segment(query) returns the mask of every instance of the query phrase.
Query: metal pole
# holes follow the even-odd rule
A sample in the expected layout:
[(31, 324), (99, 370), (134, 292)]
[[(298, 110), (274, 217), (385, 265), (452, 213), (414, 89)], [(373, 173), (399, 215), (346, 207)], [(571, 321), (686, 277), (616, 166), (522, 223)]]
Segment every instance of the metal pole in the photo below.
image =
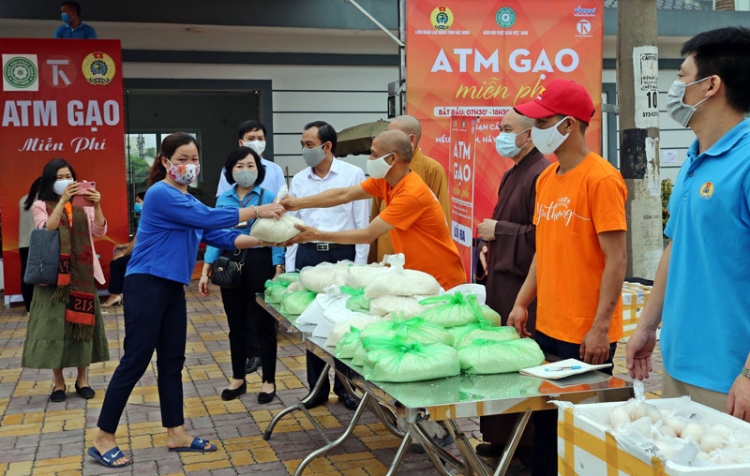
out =
[(345, 0), (356, 8), (365, 16), (370, 20), (397, 43), (400, 47), (404, 47), (403, 41), (394, 35), (383, 25), (366, 10), (362, 7), (354, 0)]
[(405, 114), (406, 101), (405, 99), (406, 77), (406, 56), (405, 52), (406, 32), (405, 28), (406, 22), (405, 4), (407, 0), (399, 0), (398, 18), (399, 36), (401, 43), (399, 47), (399, 56), (400, 60), (399, 65), (399, 93), (400, 114)]
[(659, 150), (658, 67), (657, 31), (657, 13), (656, 0), (630, 0), (618, 2), (617, 71), (620, 135), (620, 169), (628, 189), (626, 208), (628, 223), (627, 245), (628, 249), (627, 276), (653, 279), (663, 250), (663, 241), (661, 215), (661, 188)]

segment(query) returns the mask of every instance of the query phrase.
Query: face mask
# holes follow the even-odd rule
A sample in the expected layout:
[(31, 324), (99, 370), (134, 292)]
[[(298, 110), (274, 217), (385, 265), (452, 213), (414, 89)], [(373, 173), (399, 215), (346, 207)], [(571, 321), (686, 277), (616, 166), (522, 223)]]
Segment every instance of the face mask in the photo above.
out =
[(326, 152), (322, 150), (323, 145), (312, 149), (304, 148), (302, 150), (302, 154), (303, 158), (307, 165), (314, 168), (320, 164), (324, 160), (326, 156)]
[(569, 117), (567, 116), (551, 127), (546, 129), (541, 129), (535, 126), (532, 128), (531, 137), (534, 145), (542, 154), (547, 155), (554, 153), (559, 147), (568, 137), (570, 133), (563, 135), (556, 129)]
[(66, 13), (62, 13), (61, 16), (62, 21), (66, 24), (66, 25), (70, 23), (70, 18), (68, 14)]
[(142, 211), (142, 203), (134, 203), (133, 210), (137, 213), (141, 213)]
[(387, 157), (393, 154), (391, 152), (376, 159), (368, 160), (366, 164), (367, 171), (370, 176), (376, 179), (381, 179), (385, 177), (392, 166), (392, 164), (388, 164), (385, 160), (386, 156)]
[(519, 154), (522, 148), (516, 146), (516, 140), (517, 136), (527, 131), (527, 129), (517, 134), (510, 132), (501, 132), (496, 138), (496, 151), (500, 156), (513, 159), (512, 158)]
[(235, 182), (240, 186), (244, 188), (249, 188), (253, 186), (257, 180), (258, 176), (258, 171), (244, 170), (240, 170), (242, 171), (233, 172), (232, 176)]
[(73, 183), (73, 180), (69, 179), (64, 179), (62, 180), (58, 180), (54, 183), (53, 188), (54, 193), (59, 196), (62, 196), (63, 193), (66, 188), (69, 184)]
[(709, 78), (711, 76), (687, 84), (678, 80), (675, 81), (667, 93), (667, 111), (669, 116), (684, 127), (688, 127), (689, 122), (699, 105), (709, 98), (707, 97), (692, 106), (684, 103), (684, 97), (687, 86), (699, 83)]
[(177, 165), (173, 164), (168, 159), (169, 167), (167, 172), (171, 179), (175, 182), (182, 185), (188, 185), (194, 182), (199, 174), (200, 168), (200, 164), (181, 164)]
[(265, 141), (254, 140), (252, 141), (244, 141), (243, 144), (244, 147), (247, 147), (253, 150), (260, 156), (261, 156), (265, 149), (266, 144)]

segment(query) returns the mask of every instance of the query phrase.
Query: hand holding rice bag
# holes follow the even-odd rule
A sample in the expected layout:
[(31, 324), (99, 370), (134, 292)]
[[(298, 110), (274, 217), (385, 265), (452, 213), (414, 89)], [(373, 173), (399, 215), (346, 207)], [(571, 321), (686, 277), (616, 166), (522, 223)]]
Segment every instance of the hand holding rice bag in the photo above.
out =
[[(295, 227), (295, 224), (305, 225), (304, 221), (285, 213), (279, 218), (257, 218), (251, 228), (250, 235), (264, 241), (271, 243), (284, 243), (300, 233), (300, 230)], [(282, 186), (274, 202), (278, 203), (289, 194), (286, 186)]]

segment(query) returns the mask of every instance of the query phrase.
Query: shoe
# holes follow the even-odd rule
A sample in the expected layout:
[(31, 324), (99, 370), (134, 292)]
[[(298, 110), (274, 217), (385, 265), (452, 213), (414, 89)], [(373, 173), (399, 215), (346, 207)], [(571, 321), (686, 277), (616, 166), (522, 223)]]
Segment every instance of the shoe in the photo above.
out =
[[(432, 438), (436, 445), (443, 447), (447, 446), (454, 442), (453, 438), (447, 433), (444, 437), (440, 438), (433, 436)], [(424, 454), (425, 452), (423, 446), (419, 443), (413, 443), (411, 447), (412, 452), (419, 454)]]
[(217, 451), (216, 445), (210, 444), (208, 440), (205, 440), (201, 438), (195, 437), (191, 443), (190, 447), (183, 447), (169, 448), (169, 452), (196, 452), (200, 453), (213, 452)]
[(54, 403), (64, 402), (66, 399), (66, 386), (64, 389), (60, 390), (54, 390), (54, 388), (49, 398), (50, 403), (51, 402), (56, 402)]
[(111, 468), (117, 468), (127, 466), (133, 463), (131, 459), (125, 463), (117, 465), (113, 463), (116, 461), (124, 456), (118, 446), (111, 449), (103, 454), (100, 454), (98, 450), (94, 447), (90, 447), (87, 452), (90, 457), (94, 458), (98, 462), (104, 466)]
[(246, 393), (247, 389), (247, 382), (243, 381), (242, 385), (235, 389), (231, 389), (227, 388), (222, 391), (221, 397), (223, 401), (227, 401), (232, 400), (237, 398), (241, 395)]
[(348, 394), (339, 395), (339, 403), (343, 404), (347, 409), (353, 411), (357, 409), (359, 402), (354, 398)]
[(115, 306), (122, 305), (122, 295), (110, 295), (110, 297), (105, 302), (101, 304), (101, 307), (111, 307)]
[(77, 381), (75, 384), (75, 389), (77, 394), (81, 397), (88, 400), (89, 399), (93, 398), (95, 396), (95, 392), (90, 386), (80, 387), (79, 387)]
[(475, 450), (477, 455), (485, 457), (498, 457), (502, 456), (503, 448), (500, 447), (491, 443), (481, 443), (476, 446)]
[(321, 395), (316, 395), (313, 399), (303, 404), (306, 409), (311, 409), (319, 406), (325, 403), (329, 400), (328, 393)]
[(276, 394), (276, 388), (274, 383), (274, 389), (272, 392), (268, 393), (264, 392), (260, 392), (258, 395), (258, 403), (261, 404), (267, 404), (269, 403), (275, 398)]
[(251, 357), (247, 359), (245, 370), (246, 374), (251, 374), (257, 371), (261, 364), (261, 360), (260, 357)]

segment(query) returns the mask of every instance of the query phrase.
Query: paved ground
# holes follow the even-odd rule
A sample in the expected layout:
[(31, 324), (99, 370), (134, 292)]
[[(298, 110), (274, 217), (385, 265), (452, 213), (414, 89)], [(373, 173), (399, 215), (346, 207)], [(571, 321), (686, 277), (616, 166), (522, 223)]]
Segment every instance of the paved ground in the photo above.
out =
[[(260, 386), (259, 373), (248, 377), (248, 393), (237, 400), (224, 403), (219, 396), (231, 372), (226, 320), (217, 292), (209, 299), (198, 298), (193, 287), (188, 292), (188, 339), (186, 369), (183, 373), (186, 426), (193, 435), (211, 439), (219, 448), (218, 452), (206, 454), (177, 454), (166, 451), (166, 431), (161, 427), (155, 373), (151, 366), (133, 392), (117, 434), (121, 449), (133, 455), (134, 465), (123, 470), (109, 470), (83, 456), (94, 435), (105, 389), (117, 363), (124, 336), (121, 306), (104, 317), (113, 361), (91, 366), (89, 381), (98, 394), (86, 402), (70, 390), (64, 403), (48, 403), (52, 377), (50, 370), (21, 369), (21, 353), (27, 322), (23, 308), (18, 306), (0, 311), (0, 475), (89, 475), (112, 474), (143, 475), (224, 475), (261, 473), (267, 476), (291, 474), (306, 455), (321, 444), (321, 438), (301, 415), (285, 418), (277, 427), (270, 441), (264, 441), (261, 435), (271, 418), (283, 408), (296, 402), (306, 394), (303, 345), (295, 337), (282, 331), (279, 336), (279, 360), (277, 374), (278, 398), (270, 405), (258, 405), (256, 394)], [(384, 475), (399, 443), (368, 411), (356, 426), (355, 436), (327, 457), (314, 461), (304, 473), (322, 476)], [(350, 420), (351, 413), (338, 404), (334, 395), (326, 406), (312, 411), (318, 421), (334, 438)], [(409, 453), (399, 474), (437, 475), (425, 456)], [(462, 420), (460, 425), (476, 444), (481, 438), (477, 420)], [(657, 376), (646, 383), (650, 397), (658, 397), (660, 383)], [(621, 345), (618, 352), (615, 372), (621, 376), (625, 373)], [(66, 371), (70, 388), (74, 382), (74, 371)], [(655, 366), (661, 370), (661, 358), (657, 355)]]

